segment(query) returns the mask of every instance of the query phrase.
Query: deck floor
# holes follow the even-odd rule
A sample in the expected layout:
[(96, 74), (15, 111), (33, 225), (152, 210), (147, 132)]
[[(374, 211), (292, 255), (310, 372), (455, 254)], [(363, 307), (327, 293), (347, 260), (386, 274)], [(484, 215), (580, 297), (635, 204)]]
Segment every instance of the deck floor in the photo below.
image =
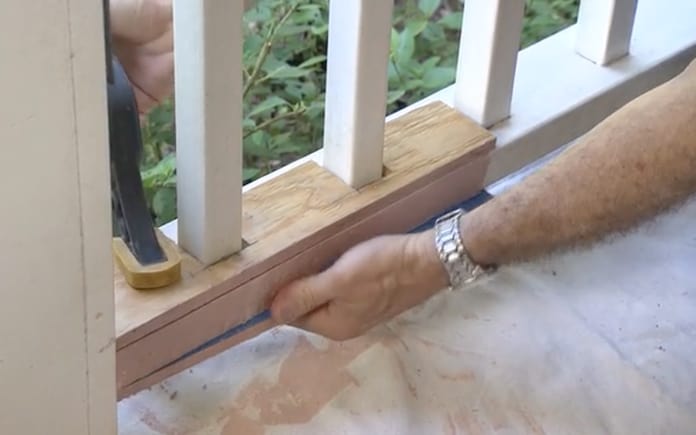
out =
[(503, 268), (496, 276), (468, 292), (446, 293), (360, 338), (340, 345), (290, 328), (278, 328), (215, 357), (119, 404), (120, 433), (130, 435), (169, 434), (440, 434), (535, 433), (688, 434), (696, 431), (696, 203), (691, 203), (629, 235), (586, 251), (568, 253), (531, 264)]

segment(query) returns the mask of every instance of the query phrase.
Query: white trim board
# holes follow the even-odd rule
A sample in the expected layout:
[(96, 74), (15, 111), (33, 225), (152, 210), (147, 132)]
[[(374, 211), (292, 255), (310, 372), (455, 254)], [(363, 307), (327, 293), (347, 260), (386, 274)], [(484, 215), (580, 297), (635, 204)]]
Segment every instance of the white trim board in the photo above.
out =
[(11, 36), (0, 39), (0, 143), (0, 197), (4, 198), (0, 219), (0, 245), (3, 249), (0, 273), (0, 434), (116, 435), (116, 387), (113, 273), (110, 245), (112, 237), (110, 200), (108, 128), (102, 2), (90, 0), (58, 0), (46, 2), (19, 0), (1, 0), (0, 5), (0, 26)]
[[(597, 65), (575, 52), (577, 26), (571, 26), (521, 51), (519, 55), (510, 117), (489, 128), (497, 136), (497, 142), (485, 183), (490, 184), (522, 168), (582, 135), (607, 116), (638, 95), (668, 80), (680, 72), (696, 55), (696, 2), (689, 0), (672, 0), (667, 8), (663, 0), (641, 0), (638, 7), (629, 55), (606, 66)], [(387, 117), (388, 121), (433, 101), (441, 101), (453, 107), (454, 84)], [(244, 192), (310, 160), (322, 164), (322, 151), (319, 150), (244, 186)], [(163, 231), (170, 237), (176, 236), (176, 220), (163, 227)]]

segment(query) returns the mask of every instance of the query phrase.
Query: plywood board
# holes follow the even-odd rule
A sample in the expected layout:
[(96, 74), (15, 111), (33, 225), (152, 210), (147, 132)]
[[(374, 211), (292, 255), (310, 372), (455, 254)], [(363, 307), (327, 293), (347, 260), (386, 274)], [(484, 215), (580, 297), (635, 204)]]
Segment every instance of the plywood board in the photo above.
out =
[[(473, 195), (482, 188), (489, 154), (494, 145), (494, 136), (444, 104), (434, 103), (388, 123), (385, 135), (385, 174), (383, 178), (358, 190), (352, 189), (331, 173), (313, 163), (307, 163), (245, 193), (243, 200), (243, 236), (248, 245), (240, 252), (206, 269), (184, 253), (182, 282), (169, 288), (155, 291), (139, 292), (128, 287), (120, 276), (116, 274), (117, 333), (117, 370), (119, 390), (122, 397), (145, 387), (239, 341), (241, 336), (234, 336), (184, 358), (191, 350), (251, 319), (267, 307), (269, 298), (278, 287), (300, 276), (320, 270), (353, 244), (378, 234), (405, 231), (451, 204)], [(257, 333), (271, 326), (269, 322), (253, 327)]]

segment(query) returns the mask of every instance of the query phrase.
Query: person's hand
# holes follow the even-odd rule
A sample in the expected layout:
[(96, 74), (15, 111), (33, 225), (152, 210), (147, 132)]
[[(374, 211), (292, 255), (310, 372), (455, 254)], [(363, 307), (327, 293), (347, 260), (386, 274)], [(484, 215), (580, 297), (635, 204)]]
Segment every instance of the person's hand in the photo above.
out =
[(174, 81), (174, 64), (172, 18), (172, 0), (110, 0), (110, 22), (114, 53), (123, 67), (134, 89), (140, 114), (146, 113), (172, 94)]
[(359, 244), (346, 252), (328, 269), (318, 274), (295, 281), (281, 289), (274, 298), (271, 305), (271, 313), (276, 322), (295, 326), (335, 340), (343, 340), (359, 336), (375, 326), (424, 301), (447, 286), (447, 276), (437, 256), (432, 231), (417, 234), (380, 236)]

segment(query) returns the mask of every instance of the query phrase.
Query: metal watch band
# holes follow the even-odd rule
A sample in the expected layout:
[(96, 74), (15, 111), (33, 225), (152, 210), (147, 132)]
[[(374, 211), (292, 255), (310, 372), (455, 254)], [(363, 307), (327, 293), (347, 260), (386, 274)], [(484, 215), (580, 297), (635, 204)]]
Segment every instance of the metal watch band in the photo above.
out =
[(460, 288), (460, 286), (470, 284), (482, 276), (492, 272), (494, 268), (486, 268), (473, 262), (466, 251), (460, 235), (459, 224), (460, 218), (464, 213), (462, 209), (456, 209), (438, 218), (435, 223), (435, 244), (444, 267), (449, 275), (450, 289)]

